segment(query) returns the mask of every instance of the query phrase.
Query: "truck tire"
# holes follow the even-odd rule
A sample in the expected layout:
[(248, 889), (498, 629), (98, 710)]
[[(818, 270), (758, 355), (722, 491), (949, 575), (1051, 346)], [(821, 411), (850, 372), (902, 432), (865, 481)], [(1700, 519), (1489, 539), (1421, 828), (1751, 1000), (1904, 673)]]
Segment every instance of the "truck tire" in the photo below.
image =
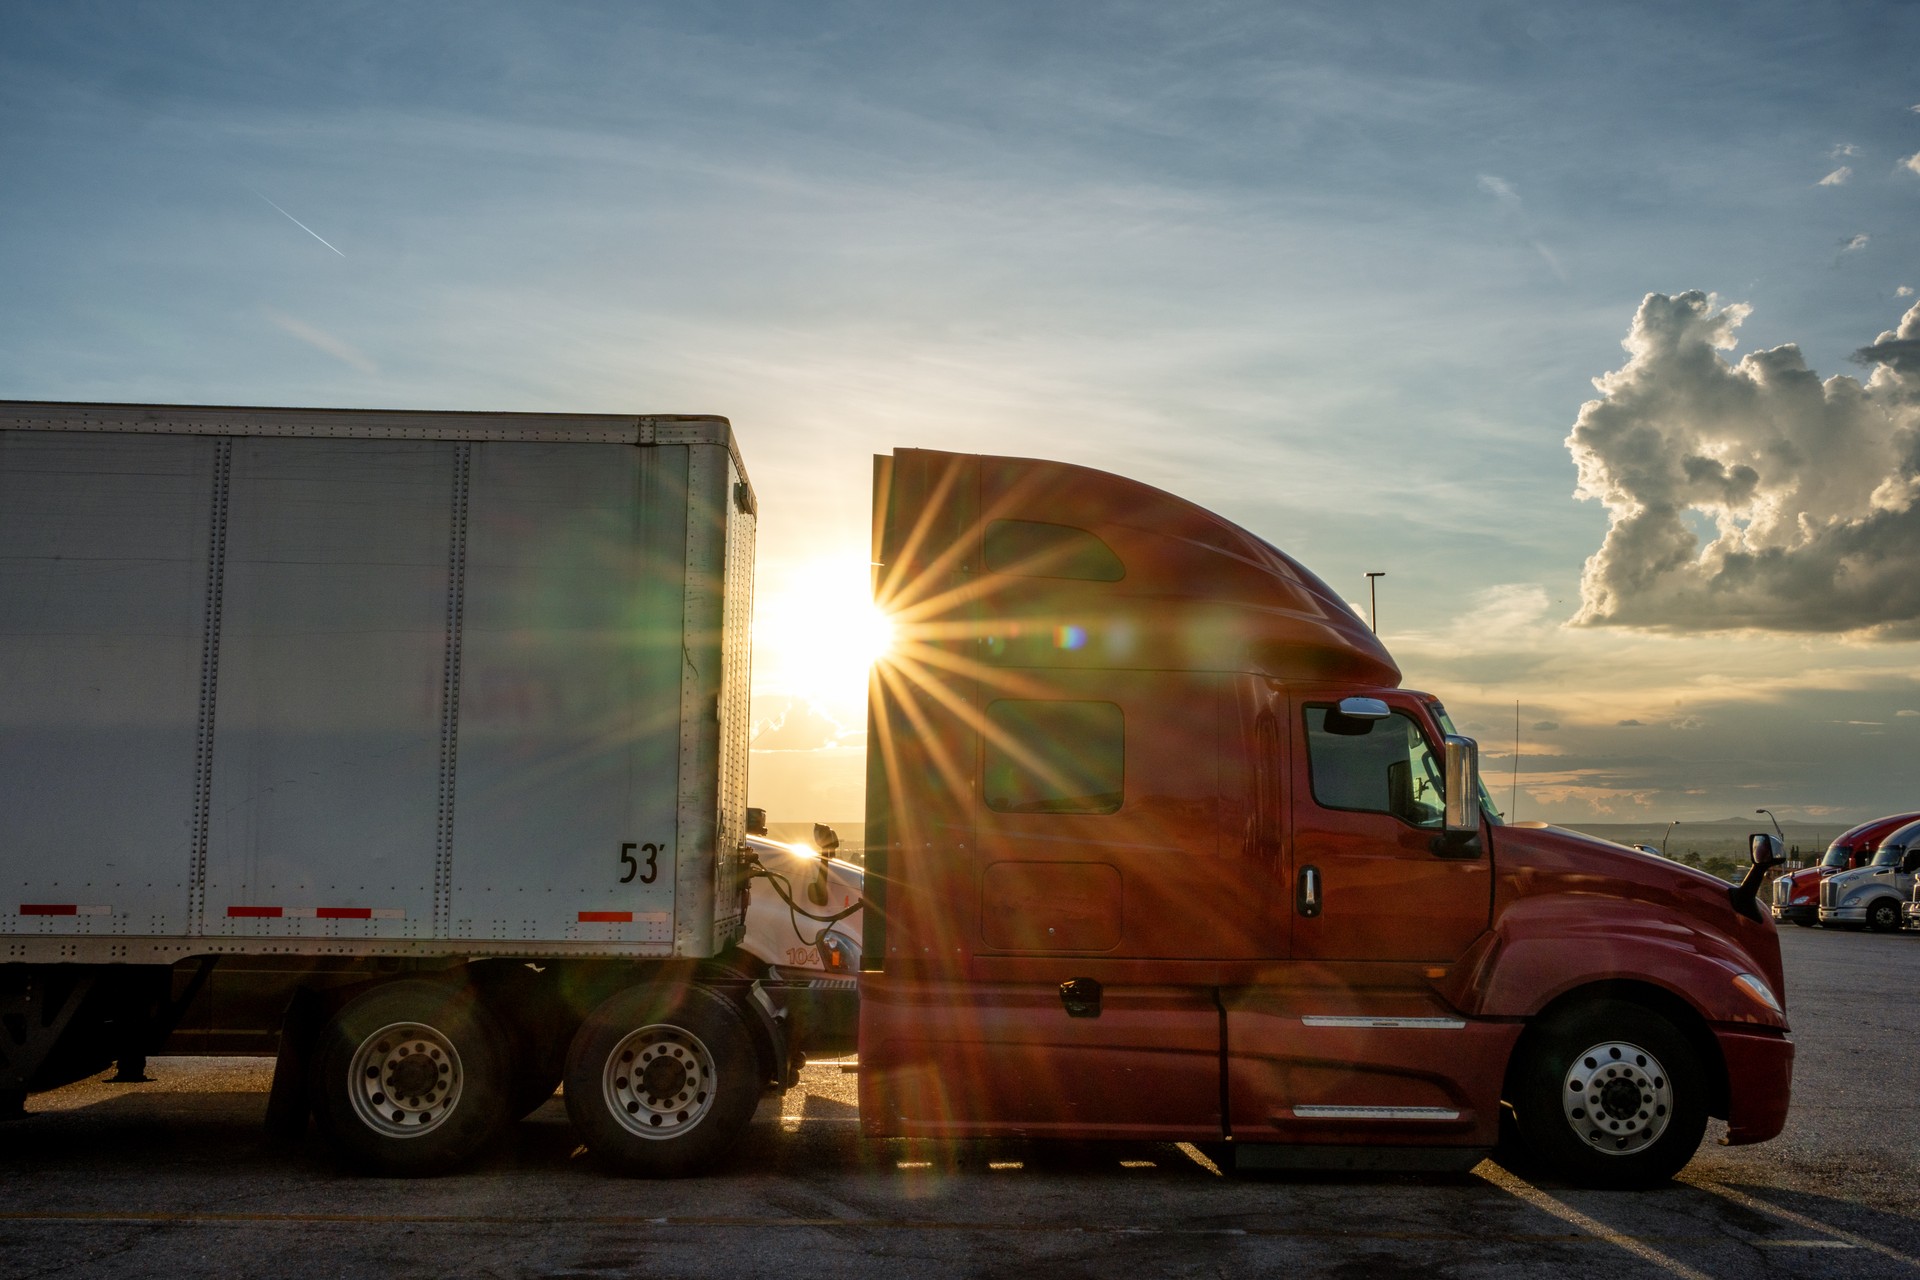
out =
[(1896, 931), (1901, 928), (1900, 907), (1900, 900), (1889, 897), (1880, 897), (1869, 904), (1866, 911), (1866, 922), (1869, 929), (1875, 932), (1885, 932)]
[(1638, 1189), (1667, 1181), (1691, 1159), (1700, 1144), (1707, 1116), (1707, 1079), (1695, 1051), (1670, 1021), (1643, 1007), (1619, 1000), (1601, 1000), (1564, 1009), (1531, 1028), (1519, 1046), (1509, 1097), (1527, 1149), (1553, 1174), (1577, 1186)]
[(447, 1172), (475, 1154), (500, 1131), (506, 1119), (505, 1054), (502, 1034), (470, 988), (409, 978), (378, 986), (350, 1000), (328, 1020), (318, 1039), (313, 1061), (314, 1110), (333, 1145), (352, 1163), (370, 1171), (405, 1177)]
[(570, 1045), (565, 1082), (565, 1104), (575, 1129), (595, 1157), (617, 1172), (646, 1176), (682, 1176), (702, 1170), (724, 1156), (751, 1119), (760, 1095), (761, 1070), (745, 1023), (730, 1003), (709, 989), (690, 987), (637, 987), (612, 996), (589, 1015)]

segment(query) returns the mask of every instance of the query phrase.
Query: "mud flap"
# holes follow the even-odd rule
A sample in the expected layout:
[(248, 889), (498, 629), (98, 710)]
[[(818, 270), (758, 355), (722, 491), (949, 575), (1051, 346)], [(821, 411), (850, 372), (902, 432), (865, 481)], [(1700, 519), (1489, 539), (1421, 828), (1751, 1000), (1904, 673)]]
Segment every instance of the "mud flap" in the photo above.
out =
[(311, 1095), (308, 1068), (317, 1039), (328, 1012), (326, 1002), (316, 993), (304, 987), (295, 992), (283, 1017), (274, 1073), (266, 1109), (265, 1128), (271, 1137), (286, 1142), (297, 1142), (305, 1135), (311, 1113)]

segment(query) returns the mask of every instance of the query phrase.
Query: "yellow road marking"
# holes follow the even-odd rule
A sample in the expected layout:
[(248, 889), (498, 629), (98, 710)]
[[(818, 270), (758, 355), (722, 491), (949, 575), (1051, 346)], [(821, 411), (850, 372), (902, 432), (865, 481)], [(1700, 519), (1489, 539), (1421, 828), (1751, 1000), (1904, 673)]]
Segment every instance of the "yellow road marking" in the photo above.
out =
[(1854, 1247), (1870, 1250), (1911, 1267), (1920, 1268), (1920, 1260), (1864, 1236), (1828, 1224), (1722, 1185), (1702, 1182), (1686, 1182), (1685, 1184), (1727, 1200), (1760, 1214), (1825, 1234)]
[(1653, 1248), (1642, 1240), (1619, 1231), (1568, 1205), (1489, 1161), (1484, 1161), (1473, 1170), (1475, 1175), (1529, 1205), (1575, 1226), (1599, 1239), (1685, 1280), (1714, 1280), (1710, 1276)]

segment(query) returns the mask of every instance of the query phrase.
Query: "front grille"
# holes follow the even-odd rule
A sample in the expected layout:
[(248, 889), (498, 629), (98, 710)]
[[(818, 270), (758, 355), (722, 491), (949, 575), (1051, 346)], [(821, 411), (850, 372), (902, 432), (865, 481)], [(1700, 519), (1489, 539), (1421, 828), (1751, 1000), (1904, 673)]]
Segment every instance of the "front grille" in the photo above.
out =
[(1820, 905), (1824, 908), (1832, 908), (1835, 903), (1835, 888), (1834, 881), (1830, 878), (1822, 882), (1820, 893)]
[(1773, 901), (1776, 906), (1784, 906), (1788, 905), (1790, 889), (1789, 881), (1785, 876), (1775, 880), (1773, 887)]

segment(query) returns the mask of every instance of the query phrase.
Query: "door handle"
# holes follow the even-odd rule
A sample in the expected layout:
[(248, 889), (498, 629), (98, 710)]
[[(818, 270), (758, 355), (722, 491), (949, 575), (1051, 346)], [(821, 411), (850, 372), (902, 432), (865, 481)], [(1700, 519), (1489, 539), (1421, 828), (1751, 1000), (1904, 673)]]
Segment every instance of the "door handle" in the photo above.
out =
[(1321, 873), (1316, 866), (1309, 865), (1301, 868), (1297, 877), (1296, 910), (1301, 916), (1309, 918), (1317, 917), (1321, 913), (1322, 903)]

